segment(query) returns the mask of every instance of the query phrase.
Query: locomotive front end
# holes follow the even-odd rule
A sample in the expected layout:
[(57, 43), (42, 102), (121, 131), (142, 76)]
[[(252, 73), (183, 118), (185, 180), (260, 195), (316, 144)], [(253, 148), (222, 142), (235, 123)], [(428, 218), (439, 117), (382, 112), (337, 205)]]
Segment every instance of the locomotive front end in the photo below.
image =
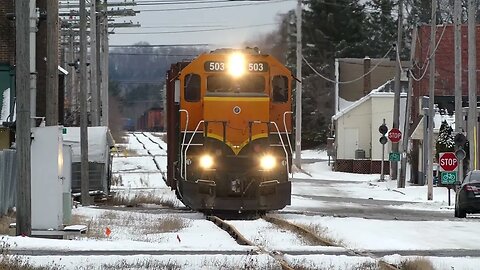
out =
[[(198, 59), (201, 72), (192, 65), (192, 70), (185, 68), (183, 76), (184, 93), (187, 97), (190, 87), (188, 80), (198, 75), (198, 82), (200, 91), (197, 104), (187, 104), (182, 108), (186, 113), (179, 126), (185, 125), (181, 149), (179, 189), (183, 202), (195, 209), (203, 211), (217, 210), (236, 211), (265, 211), (282, 208), (290, 203), (291, 183), (288, 178), (291, 167), (291, 148), (289, 137), (291, 130), (290, 120), (284, 110), (292, 105), (284, 98), (275, 105), (273, 101), (273, 85), (278, 85), (279, 78), (283, 83), (284, 96), (288, 96), (290, 91), (288, 74), (268, 56), (256, 54), (246, 54), (236, 51), (226, 54), (213, 54)], [(196, 110), (197, 114), (191, 113)]]

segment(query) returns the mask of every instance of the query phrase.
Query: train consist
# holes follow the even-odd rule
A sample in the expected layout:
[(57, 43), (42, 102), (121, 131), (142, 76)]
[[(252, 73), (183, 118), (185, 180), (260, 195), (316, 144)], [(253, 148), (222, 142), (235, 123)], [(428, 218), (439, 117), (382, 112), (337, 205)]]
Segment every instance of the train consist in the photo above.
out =
[(163, 131), (164, 129), (164, 117), (163, 108), (150, 108), (142, 115), (138, 118), (136, 125), (136, 130), (141, 131)]
[(251, 212), (263, 212), (282, 208), (291, 203), (291, 183), (289, 177), (291, 169), (292, 153), (291, 137), (292, 131), (292, 88), (292, 79), (291, 72), (272, 56), (260, 53), (253, 49), (220, 49), (199, 56), (190, 62), (180, 62), (172, 65), (167, 74), (166, 112), (167, 116), (168, 162), (166, 182), (183, 202), (192, 209), (204, 212), (220, 211)]

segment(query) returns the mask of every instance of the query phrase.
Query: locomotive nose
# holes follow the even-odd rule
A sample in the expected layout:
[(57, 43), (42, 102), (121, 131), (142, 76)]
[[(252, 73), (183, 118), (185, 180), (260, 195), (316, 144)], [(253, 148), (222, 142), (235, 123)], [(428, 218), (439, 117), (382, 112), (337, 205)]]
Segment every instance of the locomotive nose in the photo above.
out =
[(269, 97), (204, 97), (204, 119), (207, 124), (206, 136), (226, 142), (235, 154), (238, 154), (241, 150), (250, 140), (267, 137), (268, 135), (268, 129), (267, 125), (262, 123), (269, 121)]

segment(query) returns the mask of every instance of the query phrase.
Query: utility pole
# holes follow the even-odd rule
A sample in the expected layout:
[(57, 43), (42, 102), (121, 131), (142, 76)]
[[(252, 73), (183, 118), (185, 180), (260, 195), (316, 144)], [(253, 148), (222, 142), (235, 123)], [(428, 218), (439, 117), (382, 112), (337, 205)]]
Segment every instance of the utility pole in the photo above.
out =
[(31, 130), (30, 113), (30, 61), (36, 61), (30, 58), (30, 38), (29, 34), (30, 16), (30, 5), (29, 1), (15, 1), (16, 55), (16, 81), (17, 103), (16, 109), (17, 121), (16, 131), (17, 169), (16, 175), (17, 177), (17, 187), (16, 234), (20, 235), (31, 236), (31, 157), (30, 134)]
[[(403, 18), (403, 0), (398, 0), (398, 22), (397, 33), (396, 56), (396, 72), (394, 84), (394, 102), (393, 121), (392, 128), (398, 129), (399, 127), (400, 106), (401, 76), (402, 69), (400, 55), (402, 47)], [(393, 161), (391, 165), (392, 170), (391, 172), (392, 180), (396, 180), (398, 171), (398, 161)], [(399, 143), (392, 143), (392, 152), (399, 153)], [(404, 183), (402, 187), (402, 180), (400, 178), (397, 183), (397, 187), (400, 188), (404, 187)]]
[(97, 105), (96, 109), (98, 113), (97, 125), (101, 125), (101, 117), (102, 119), (101, 109), (102, 77), (102, 56), (103, 58), (102, 49), (102, 35), (103, 31), (102, 24), (102, 20), (103, 16), (101, 0), (96, 0), (96, 7), (95, 5), (97, 15), (96, 18), (96, 56), (97, 84), (97, 88), (96, 92), (97, 96), (96, 95)]
[(469, 104), (467, 128), (470, 154), (470, 170), (474, 170), (478, 168), (477, 155), (477, 96), (476, 91), (477, 90), (476, 59), (476, 0), (469, 0), (468, 3), (468, 88)]
[(80, 87), (79, 91), (80, 99), (80, 127), (81, 161), (81, 199), (82, 205), (87, 206), (90, 204), (89, 191), (89, 178), (88, 171), (89, 173), (88, 162), (88, 125), (87, 102), (87, 62), (87, 44), (86, 27), (87, 21), (85, 0), (80, 0)]
[(434, 143), (433, 136), (433, 121), (435, 112), (434, 107), (435, 71), (435, 55), (436, 33), (436, 18), (437, 0), (432, 0), (432, 12), (431, 29), (430, 48), (431, 56), (429, 60), (430, 64), (429, 69), (429, 106), (428, 113), (429, 117), (428, 126), (428, 143), (426, 155), (428, 160), (426, 169), (428, 189), (427, 194), (427, 200), (433, 200), (433, 147)]
[(298, 0), (296, 12), (296, 69), (297, 67), (296, 74), (297, 79), (296, 84), (296, 95), (295, 128), (296, 126), (295, 135), (295, 164), (297, 168), (301, 168), (301, 142), (302, 120), (302, 0)]
[(454, 31), (455, 60), (455, 115), (455, 133), (463, 132), (463, 127), (462, 96), (462, 70), (461, 47), (461, 13), (462, 5), (461, 0), (454, 0), (454, 24), (455, 22)]
[(90, 70), (91, 104), (91, 118), (92, 126), (98, 126), (100, 121), (99, 112), (99, 105), (97, 82), (97, 46), (97, 29), (96, 22), (97, 24), (96, 15), (96, 0), (90, 0)]
[(29, 30), (30, 36), (29, 40), (30, 44), (30, 51), (29, 53), (31, 61), (30, 62), (30, 114), (31, 118), (30, 119), (30, 123), (31, 127), (36, 127), (36, 107), (37, 85), (37, 81), (36, 58), (36, 45), (37, 23), (36, 0), (30, 0), (30, 28)]
[(51, 126), (58, 125), (58, 121), (59, 117), (58, 112), (58, 67), (59, 63), (58, 58), (59, 53), (58, 44), (59, 33), (58, 18), (58, 1), (46, 1), (47, 9), (47, 60), (46, 97), (47, 100), (46, 105), (46, 125)]
[[(462, 83), (462, 68), (461, 45), (461, 15), (462, 5), (461, 0), (455, 0), (454, 5), (454, 35), (455, 57), (455, 70), (454, 74), (455, 78), (455, 132), (458, 133), (463, 133), (463, 119), (462, 98), (463, 94)], [(458, 174), (457, 179), (463, 179), (463, 159), (458, 158)]]
[(102, 119), (102, 126), (109, 126), (109, 101), (108, 103), (109, 95), (108, 97), (109, 83), (108, 79), (109, 77), (109, 48), (108, 31), (107, 0), (104, 0), (104, 4), (102, 9), (103, 11), (103, 23), (102, 50), (103, 54), (102, 61), (102, 90), (101, 97)]
[[(409, 75), (409, 81), (407, 95), (405, 119), (404, 128), (404, 134), (402, 144), (403, 152), (401, 156), (401, 167), (399, 180), (397, 184), (397, 188), (404, 188), (406, 184), (406, 176), (407, 158), (406, 154), (408, 151), (409, 137), (409, 133), (411, 109), (411, 103), (413, 83), (413, 77)], [(416, 25), (413, 27), (412, 40), (410, 55), (410, 67), (413, 68), (413, 60), (415, 56), (416, 48), (417, 33), (418, 29)]]

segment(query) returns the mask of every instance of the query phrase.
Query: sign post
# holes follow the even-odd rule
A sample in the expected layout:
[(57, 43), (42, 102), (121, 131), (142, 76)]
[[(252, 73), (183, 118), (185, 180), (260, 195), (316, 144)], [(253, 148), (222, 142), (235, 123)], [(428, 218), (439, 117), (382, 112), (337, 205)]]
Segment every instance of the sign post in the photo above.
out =
[(382, 155), (381, 168), (381, 172), (380, 181), (385, 181), (384, 176), (384, 159), (385, 149), (385, 145), (387, 142), (388, 141), (386, 135), (385, 137), (386, 132), (387, 134), (388, 128), (385, 123), (385, 119), (383, 119), (383, 124), (379, 126), (379, 131), (382, 135), (379, 140), (379, 141), (382, 145)]
[(439, 164), (441, 172), (441, 184), (446, 185), (448, 189), (448, 203), (450, 206), (450, 192), (451, 186), (455, 184), (457, 181), (457, 174), (456, 170), (458, 167), (458, 161), (456, 156), (454, 152), (445, 152), (439, 154)]

